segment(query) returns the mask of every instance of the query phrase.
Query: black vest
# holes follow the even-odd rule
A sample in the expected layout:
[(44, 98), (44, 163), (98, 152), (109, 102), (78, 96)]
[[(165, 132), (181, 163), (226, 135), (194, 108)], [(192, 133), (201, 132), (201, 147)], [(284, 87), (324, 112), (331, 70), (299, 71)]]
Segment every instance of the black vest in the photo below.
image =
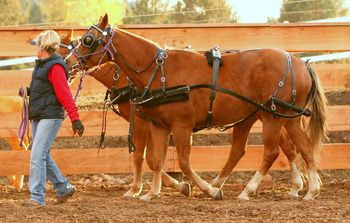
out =
[(36, 65), (32, 74), (32, 78), (30, 86), (29, 109), (29, 120), (52, 119), (57, 119), (55, 118), (63, 119), (65, 114), (64, 109), (57, 99), (52, 85), (48, 79), (48, 75), (50, 70), (53, 65), (58, 64), (62, 65), (65, 70), (67, 81), (68, 79), (68, 70), (67, 66), (61, 56), (55, 54), (48, 58), (42, 60), (40, 59), (36, 60)]

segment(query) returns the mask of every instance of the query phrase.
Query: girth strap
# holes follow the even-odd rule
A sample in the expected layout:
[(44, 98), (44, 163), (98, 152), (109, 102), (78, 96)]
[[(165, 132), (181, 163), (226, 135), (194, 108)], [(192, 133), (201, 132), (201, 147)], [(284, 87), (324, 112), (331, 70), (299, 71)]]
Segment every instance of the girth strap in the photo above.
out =
[(216, 97), (216, 91), (217, 79), (219, 74), (219, 70), (221, 59), (221, 55), (218, 47), (214, 47), (214, 48), (210, 50), (211, 53), (213, 57), (213, 66), (211, 80), (211, 90), (209, 99), (210, 101), (209, 109), (207, 115), (206, 123), (206, 127), (208, 130), (212, 128), (212, 124), (213, 114), (212, 109), (213, 111), (213, 103)]

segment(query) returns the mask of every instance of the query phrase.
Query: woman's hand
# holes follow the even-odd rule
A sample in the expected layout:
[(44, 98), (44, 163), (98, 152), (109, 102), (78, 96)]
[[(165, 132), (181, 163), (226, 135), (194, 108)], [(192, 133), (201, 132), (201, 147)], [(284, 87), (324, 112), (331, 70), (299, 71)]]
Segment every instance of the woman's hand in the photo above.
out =
[(84, 131), (84, 127), (81, 121), (80, 120), (76, 120), (72, 122), (72, 126), (73, 132), (74, 134), (78, 133), (79, 136), (82, 136)]

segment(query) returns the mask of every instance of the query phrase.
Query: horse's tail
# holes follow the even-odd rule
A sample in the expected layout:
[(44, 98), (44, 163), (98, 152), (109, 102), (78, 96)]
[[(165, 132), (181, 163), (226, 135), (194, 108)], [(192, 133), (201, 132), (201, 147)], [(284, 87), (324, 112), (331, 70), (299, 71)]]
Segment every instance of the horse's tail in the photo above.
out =
[(310, 110), (313, 111), (307, 128), (306, 129), (309, 138), (312, 146), (315, 161), (317, 164), (320, 160), (320, 156), (322, 145), (323, 140), (327, 138), (327, 126), (326, 122), (327, 116), (327, 100), (323, 89), (321, 85), (318, 77), (313, 69), (310, 64), (307, 62), (305, 62), (312, 79), (312, 86), (311, 93), (309, 99)]

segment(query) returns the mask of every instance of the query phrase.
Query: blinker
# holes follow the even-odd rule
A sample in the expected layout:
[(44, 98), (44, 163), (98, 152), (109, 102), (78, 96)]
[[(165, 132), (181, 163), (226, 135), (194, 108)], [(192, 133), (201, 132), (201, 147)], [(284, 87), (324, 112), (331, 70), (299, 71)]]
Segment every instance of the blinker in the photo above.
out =
[(96, 40), (95, 36), (93, 35), (94, 34), (88, 33), (84, 35), (81, 42), (83, 46), (87, 48), (91, 48), (94, 44)]

